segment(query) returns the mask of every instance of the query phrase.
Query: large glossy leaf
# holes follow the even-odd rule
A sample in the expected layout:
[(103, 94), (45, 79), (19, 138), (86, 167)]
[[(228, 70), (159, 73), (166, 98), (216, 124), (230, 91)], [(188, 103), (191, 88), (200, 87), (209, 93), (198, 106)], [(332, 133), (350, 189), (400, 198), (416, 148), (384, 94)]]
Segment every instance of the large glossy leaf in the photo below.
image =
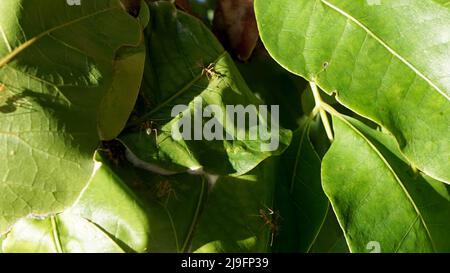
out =
[(280, 211), (281, 221), (279, 233), (275, 240), (274, 251), (281, 252), (309, 252), (318, 234), (323, 223), (328, 210), (329, 202), (322, 189), (320, 172), (321, 168), (321, 161), (314, 148), (309, 138), (310, 128), (312, 120), (308, 119), (294, 135), (292, 143), (286, 152), (282, 156), (279, 172), (276, 191), (277, 193), (275, 207)]
[(189, 251), (204, 252), (266, 252), (270, 250), (273, 230), (271, 219), (276, 223), (276, 215), (271, 215), (276, 177), (274, 161), (270, 160), (263, 163), (250, 173), (240, 177), (223, 177), (216, 181), (211, 177), (209, 183), (201, 176), (185, 174), (165, 177), (132, 167), (129, 163), (113, 158), (109, 160), (104, 157), (112, 155), (108, 153), (96, 156), (96, 171), (94, 176), (78, 199), (74, 206), (60, 214), (37, 218), (25, 218), (16, 223), (6, 236), (1, 249), (5, 252), (185, 252)]
[(382, 252), (450, 252), (449, 240), (450, 220), (450, 194), (448, 185), (437, 181), (413, 170), (401, 154), (392, 136), (370, 128), (355, 120), (336, 115), (333, 120), (335, 133), (335, 140), (330, 149), (323, 160), (322, 171), (323, 187), (331, 202), (341, 226), (345, 233), (350, 250), (354, 252), (366, 252), (374, 242), (380, 245)]
[(275, 185), (277, 181), (276, 169), (276, 160), (268, 159), (248, 174), (238, 177), (225, 176), (220, 178), (214, 183), (210, 184), (210, 191), (192, 241), (191, 251), (198, 252), (228, 253), (233, 252), (269, 252), (273, 243), (273, 238), (280, 223), (279, 215), (273, 206)]
[[(142, 27), (138, 20), (127, 13), (118, 0), (84, 1), (82, 6), (70, 6), (64, 1), (40, 0), (12, 0), (0, 2), (0, 150), (2, 161), (0, 165), (0, 234), (4, 233), (17, 219), (27, 216), (41, 216), (61, 211), (72, 204), (90, 177), (93, 169), (92, 156), (99, 139), (97, 119), (99, 118), (97, 109), (105, 95), (114, 89), (115, 76), (122, 77), (121, 72), (134, 65), (130, 58), (134, 58), (124, 47), (132, 48), (140, 45), (142, 33)], [(117, 55), (122, 70), (115, 72)], [(127, 55), (127, 64), (121, 63)], [(121, 115), (121, 119), (126, 119), (125, 115)], [(133, 81), (132, 87), (137, 87)], [(132, 89), (126, 91), (133, 93)]]
[[(118, 137), (129, 149), (134, 162), (138, 161), (150, 168), (155, 166), (167, 173), (203, 169), (209, 172), (220, 174), (242, 174), (248, 172), (269, 156), (282, 152), (290, 142), (291, 132), (280, 128), (278, 149), (265, 152), (262, 146), (267, 143), (259, 137), (255, 140), (237, 140), (235, 135), (234, 140), (175, 140), (171, 132), (173, 124), (180, 122), (181, 116), (171, 117), (172, 108), (177, 105), (188, 105), (185, 115), (193, 113), (195, 102), (201, 99), (203, 108), (209, 105), (216, 105), (226, 114), (226, 105), (260, 106), (261, 102), (248, 88), (231, 58), (223, 49), (211, 32), (197, 19), (177, 10), (172, 4), (164, 2), (150, 4), (151, 16), (151, 27), (146, 30), (148, 57), (142, 90), (142, 104), (136, 107), (135, 116), (131, 119), (129, 130)], [(228, 126), (219, 118), (214, 118), (229, 135), (237, 132), (237, 125)], [(210, 119), (203, 119), (203, 125)], [(247, 135), (248, 127), (243, 131)]]
[(23, 219), (16, 223), (6, 237), (3, 247), (4, 252), (181, 252), (186, 250), (193, 231), (193, 227), (198, 218), (199, 208), (202, 203), (206, 188), (206, 183), (198, 176), (183, 175), (167, 178), (136, 169), (124, 161), (118, 166), (102, 157), (97, 155), (95, 175), (78, 199), (74, 206), (60, 214), (42, 218), (33, 218)]
[(255, 5), (258, 24), (262, 39), (272, 56), (287, 69), (316, 83), (329, 94), (334, 93), (339, 101), (358, 113), (375, 121), (393, 133), (403, 152), (414, 165), (434, 178), (450, 183), (450, 126), (450, 65), (450, 9), (437, 1), (427, 0), (381, 1), (311, 0), (280, 0), (274, 1), (256, 0)]

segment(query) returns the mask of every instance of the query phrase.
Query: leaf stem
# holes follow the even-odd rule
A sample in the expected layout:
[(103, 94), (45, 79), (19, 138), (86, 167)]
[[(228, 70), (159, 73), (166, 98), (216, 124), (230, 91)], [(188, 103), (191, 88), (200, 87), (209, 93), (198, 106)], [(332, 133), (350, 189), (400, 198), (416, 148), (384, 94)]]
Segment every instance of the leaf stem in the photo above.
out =
[(323, 106), (327, 104), (322, 100), (319, 91), (315, 82), (310, 82), (310, 86), (314, 97), (315, 103), (315, 108), (312, 112), (317, 112), (317, 109), (318, 110), (327, 135), (330, 141), (333, 141), (334, 138), (330, 123), (326, 112)]
[(63, 251), (58, 228), (55, 216), (51, 216), (50, 218), (51, 222), (53, 239), (57, 253), (63, 253)]

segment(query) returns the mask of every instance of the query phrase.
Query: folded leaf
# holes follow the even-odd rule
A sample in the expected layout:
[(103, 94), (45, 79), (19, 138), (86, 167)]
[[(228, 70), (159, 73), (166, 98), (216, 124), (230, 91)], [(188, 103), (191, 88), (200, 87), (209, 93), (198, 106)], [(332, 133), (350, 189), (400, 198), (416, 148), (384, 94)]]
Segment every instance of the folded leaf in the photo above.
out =
[(450, 226), (450, 201), (449, 186), (417, 172), (410, 167), (398, 148), (392, 136), (370, 128), (358, 121), (340, 116), (335, 116), (333, 120), (335, 133), (335, 139), (322, 164), (322, 177), (324, 190), (329, 198), (341, 226), (344, 231), (351, 252), (369, 252), (377, 244), (382, 252), (450, 252), (449, 234)]
[[(260, 134), (254, 140), (250, 139), (248, 121), (245, 128), (238, 128), (238, 124), (226, 124), (225, 119), (227, 106), (255, 107), (253, 113), (269, 124), (269, 131), (279, 125), (277, 120), (263, 115), (259, 108), (261, 102), (248, 88), (231, 58), (224, 50), (210, 31), (196, 18), (175, 9), (172, 4), (164, 2), (150, 4), (152, 22), (146, 31), (147, 53), (148, 57), (141, 94), (143, 103), (137, 106), (126, 132), (122, 133), (119, 138), (129, 150), (134, 162), (140, 161), (140, 165), (148, 164), (148, 168), (156, 166), (165, 173), (183, 172), (188, 170), (197, 171), (201, 169), (215, 174), (244, 174), (252, 169), (265, 159), (273, 155), (280, 154), (290, 142), (291, 132), (280, 127), (279, 133), (271, 132), (272, 139), (268, 141), (263, 140)], [(185, 116), (191, 116), (190, 127), (193, 132), (190, 139), (182, 138), (181, 140), (174, 137), (172, 130), (173, 126), (181, 123)], [(223, 119), (214, 111), (209, 118), (199, 115), (201, 129), (196, 128), (199, 123), (195, 123), (196, 104), (205, 112), (207, 106), (214, 106), (220, 109)], [(208, 121), (215, 121), (214, 127), (224, 139), (206, 140), (204, 130)], [(187, 107), (182, 116), (171, 113), (174, 107), (183, 105)], [(278, 145), (271, 150), (263, 147), (273, 140), (278, 141)], [(238, 129), (245, 134), (244, 139), (237, 137)], [(226, 139), (229, 134), (233, 139)]]
[(406, 157), (418, 168), (435, 178), (450, 184), (450, 126), (450, 53), (450, 8), (432, 0), (375, 1), (319, 0), (280, 0), (276, 1), (256, 0), (255, 5), (258, 24), (262, 40), (270, 53), (283, 67), (316, 83), (329, 94), (335, 93), (338, 101), (361, 115), (378, 123), (392, 132)]
[[(113, 68), (113, 81), (110, 88), (105, 95), (98, 109), (98, 129), (101, 140), (113, 140), (123, 130), (136, 102), (141, 84), (143, 76), (146, 57), (146, 53), (143, 33), (138, 47), (126, 47), (117, 52)], [(150, 20), (148, 7), (143, 0), (138, 17), (142, 26), (146, 26)]]
[(142, 28), (139, 20), (127, 14), (119, 1), (83, 1), (82, 6), (69, 6), (66, 1), (40, 0), (13, 0), (0, 2), (0, 78), (0, 152), (2, 159), (0, 166), (0, 234), (4, 233), (15, 221), (26, 216), (44, 216), (60, 212), (72, 204), (91, 176), (93, 168), (92, 157), (99, 140), (97, 122), (99, 105), (114, 83), (114, 64), (117, 52), (125, 46), (130, 47), (138, 46), (141, 40)]
[(320, 173), (321, 167), (321, 161), (314, 148), (309, 138), (311, 120), (307, 120), (294, 135), (292, 143), (286, 152), (282, 156), (281, 163), (279, 167), (279, 179), (276, 186), (277, 195), (275, 206), (280, 211), (281, 221), (279, 234), (275, 239), (274, 251), (278, 252), (297, 252), (304, 253), (309, 251), (315, 240), (323, 223), (328, 210), (329, 202), (322, 189)]

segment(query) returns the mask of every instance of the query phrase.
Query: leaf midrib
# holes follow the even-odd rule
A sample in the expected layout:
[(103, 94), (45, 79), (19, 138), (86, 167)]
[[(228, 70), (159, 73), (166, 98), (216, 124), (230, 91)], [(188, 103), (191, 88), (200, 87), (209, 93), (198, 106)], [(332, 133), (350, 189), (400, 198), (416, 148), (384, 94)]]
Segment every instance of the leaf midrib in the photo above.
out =
[(95, 12), (75, 19), (49, 29), (28, 40), (24, 43), (14, 49), (10, 53), (0, 60), (0, 69), (10, 62), (23, 51), (45, 36), (55, 31), (72, 25), (79, 22), (90, 18), (94, 16), (114, 10), (118, 9), (119, 11), (120, 7), (118, 6), (113, 7), (101, 10)]
[(445, 98), (450, 101), (450, 96), (448, 95), (442, 90), (430, 79), (421, 72), (411, 63), (403, 57), (372, 31), (366, 26), (361, 22), (354, 17), (338, 7), (330, 3), (326, 0), (318, 0), (330, 8), (334, 10), (342, 15), (356, 24), (379, 43), (387, 50), (398, 59), (424, 80)]
[(296, 155), (294, 164), (294, 168), (293, 173), (291, 178), (289, 190), (290, 194), (293, 194), (294, 187), (295, 181), (296, 176), (297, 178), (297, 171), (300, 159), (300, 155), (306, 132), (308, 131), (310, 125), (311, 119), (308, 119), (306, 122), (305, 127), (302, 131), (301, 138), (299, 142), (299, 147), (298, 147)]
[[(294, 190), (295, 184), (295, 178), (297, 177), (296, 172), (297, 174), (298, 166), (300, 161), (301, 151), (304, 144), (304, 141), (310, 141), (304, 139), (308, 137), (308, 133), (314, 116), (312, 115), (311, 114), (305, 122), (303, 130), (302, 128), (301, 137), (295, 159), (293, 174), (292, 174), (290, 187), (289, 191), (292, 196)], [(319, 234), (322, 229), (326, 219), (326, 215), (328, 214), (329, 208), (329, 203), (328, 201), (326, 212), (318, 229), (313, 239), (309, 245), (307, 249), (306, 253), (310, 253), (313, 246), (317, 240), (319, 236)], [(303, 211), (299, 205), (296, 200), (293, 200), (293, 204), (299, 211)], [(320, 158), (314, 150), (314, 153), (320, 161)], [(306, 212), (305, 215), (307, 215)]]
[(205, 201), (205, 195), (207, 194), (206, 189), (205, 187), (207, 182), (206, 182), (204, 177), (202, 177), (202, 185), (201, 190), (198, 201), (197, 202), (196, 208), (188, 233), (182, 246), (181, 252), (185, 252), (188, 251), (188, 247), (193, 238), (195, 229), (198, 223), (200, 217), (202, 206), (204, 205)]
[[(133, 126), (139, 124), (152, 116), (157, 113), (163, 108), (169, 104), (169, 103), (178, 98), (188, 90), (204, 76), (204, 71), (201, 72), (201, 73), (196, 76), (189, 82), (179, 90), (159, 104), (153, 109), (149, 112), (145, 114), (136, 121), (131, 123), (127, 127)], [(213, 64), (217, 64), (220, 60), (226, 56), (227, 52), (223, 51), (216, 59), (213, 63)]]

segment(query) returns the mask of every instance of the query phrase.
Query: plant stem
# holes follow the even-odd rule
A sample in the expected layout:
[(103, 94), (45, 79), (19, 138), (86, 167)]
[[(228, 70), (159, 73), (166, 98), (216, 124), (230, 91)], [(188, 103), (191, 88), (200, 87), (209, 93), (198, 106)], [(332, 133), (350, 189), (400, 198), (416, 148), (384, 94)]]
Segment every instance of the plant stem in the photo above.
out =
[(330, 123), (326, 112), (324, 108), (323, 107), (326, 103), (323, 102), (316, 84), (314, 82), (310, 82), (311, 89), (314, 97), (315, 103), (315, 109), (318, 109), (321, 119), (325, 129), (327, 135), (330, 141), (333, 141), (334, 138)]
[(54, 243), (57, 253), (63, 253), (59, 232), (55, 216), (51, 216), (50, 219), (51, 219), (52, 231), (53, 239)]

